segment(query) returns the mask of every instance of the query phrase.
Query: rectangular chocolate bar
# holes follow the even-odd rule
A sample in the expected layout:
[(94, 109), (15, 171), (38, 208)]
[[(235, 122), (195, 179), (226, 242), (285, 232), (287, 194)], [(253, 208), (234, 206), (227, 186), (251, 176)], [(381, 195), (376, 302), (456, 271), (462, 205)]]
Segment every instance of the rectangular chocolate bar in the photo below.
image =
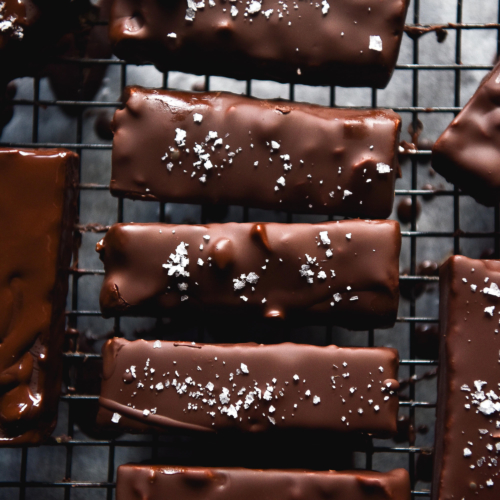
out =
[(121, 315), (181, 317), (188, 322), (194, 318), (214, 315), (243, 318), (277, 318), (320, 324), (333, 323), (353, 330), (392, 327), (396, 319), (399, 297), (399, 256), (401, 241), (399, 224), (394, 221), (374, 221), (347, 220), (315, 224), (239, 223), (200, 225), (140, 224), (115, 224), (96, 246), (106, 271), (100, 297), (101, 310), (105, 317)]
[(227, 93), (192, 93), (128, 87), (124, 95), (124, 107), (116, 112), (113, 123), (114, 133), (111, 188), (112, 195), (138, 199), (185, 203), (227, 204), (297, 212), (367, 218), (388, 218), (393, 208), (395, 179), (399, 176), (398, 149), (401, 118), (390, 110), (349, 110), (276, 100), (272, 101), (260, 100)]
[(76, 193), (78, 174), (78, 155), (65, 150), (32, 150), (0, 149), (0, 320), (0, 445), (38, 444), (50, 434), (55, 426), (62, 371), (61, 351), (64, 338), (67, 282), (72, 246), (72, 237), (76, 211)]
[(319, 2), (284, 2), (280, 0), (249, 0), (245, 2), (227, 2), (220, 0), (208, 0), (181, 2), (165, 2), (161, 0), (115, 0), (110, 25), (110, 36), (115, 45), (115, 53), (120, 57), (134, 63), (153, 62), (160, 70), (224, 76), (240, 79), (265, 79), (314, 85), (337, 85), (349, 87), (369, 87), (384, 88), (389, 82), (397, 60), (409, 0), (387, 0), (375, 2), (371, 0), (323, 0)]
[(435, 448), (435, 464), (432, 499), (480, 499), (485, 500), (499, 499), (500, 494), (499, 460), (500, 444), (500, 315), (500, 261), (475, 260), (460, 256), (449, 258), (440, 271), (440, 305), (441, 339), (438, 403)]
[(440, 137), (433, 148), (432, 161), (433, 168), (467, 194), (483, 205), (490, 206), (497, 205), (500, 201), (500, 170), (498, 166), (500, 162), (500, 131), (497, 120), (500, 98), (500, 62), (484, 80), (472, 98)]
[(107, 342), (103, 348), (103, 376), (98, 423), (107, 426), (113, 425), (133, 432), (162, 431), (173, 428), (203, 431), (217, 431), (230, 428), (248, 432), (260, 432), (272, 429), (313, 429), (355, 433), (371, 433), (383, 437), (396, 433), (398, 406), (398, 354), (396, 350), (385, 348), (339, 348), (335, 346), (320, 347), (287, 343), (275, 345), (241, 344), (223, 344), (217, 345), (139, 340), (132, 342), (116, 338)]
[(366, 500), (410, 500), (410, 484), (408, 472), (402, 468), (385, 473), (369, 471), (346, 471), (342, 472), (330, 471), (284, 470), (256, 470), (236, 468), (216, 468), (133, 465), (129, 464), (120, 466), (117, 473), (117, 500), (204, 500), (209, 498), (213, 500), (254, 500), (258, 498), (267, 498), (275, 500), (323, 500), (327, 498), (333, 499)]

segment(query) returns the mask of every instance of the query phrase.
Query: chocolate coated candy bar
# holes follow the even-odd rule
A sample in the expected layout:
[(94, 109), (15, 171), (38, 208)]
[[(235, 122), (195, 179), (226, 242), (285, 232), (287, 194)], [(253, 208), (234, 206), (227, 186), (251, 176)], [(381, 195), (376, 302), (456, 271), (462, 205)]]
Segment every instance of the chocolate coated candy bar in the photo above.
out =
[(371, 87), (384, 88), (390, 80), (399, 51), (408, 4), (408, 0), (325, 0), (314, 2), (296, 0), (286, 3), (279, 0), (244, 0), (229, 2), (223, 0), (181, 1), (165, 2), (161, 0), (115, 0), (110, 26), (110, 35), (116, 46), (115, 53), (120, 57), (134, 63), (152, 62), (163, 71), (175, 70), (189, 73), (218, 75), (242, 79), (258, 78), (317, 85), (337, 85), (351, 87)]
[(164, 430), (172, 427), (203, 431), (214, 431), (231, 428), (253, 432), (265, 431), (271, 428), (316, 429), (344, 432), (365, 432), (383, 436), (396, 432), (398, 405), (397, 388), (398, 355), (396, 350), (384, 348), (356, 348), (320, 347), (287, 343), (275, 345), (241, 344), (236, 345), (226, 344), (216, 345), (138, 340), (132, 343), (122, 339), (111, 339), (103, 348), (103, 374), (98, 421), (104, 425), (115, 425), (134, 431)]
[(84, 21), (92, 16), (93, 7), (89, 0), (2, 0), (0, 4), (0, 69), (0, 88), (14, 78), (35, 74), (54, 56), (59, 52), (55, 44), (66, 34), (83, 28)]
[(75, 219), (78, 155), (65, 150), (28, 150), (0, 149), (0, 304), (0, 445), (27, 443), (37, 444), (49, 435), (55, 427), (62, 369), (61, 352), (65, 326), (65, 307), (67, 287), (67, 271), (71, 258), (73, 226)]
[(500, 442), (500, 336), (499, 332), (500, 294), (500, 261), (475, 260), (459, 256), (449, 258), (442, 268), (440, 274), (440, 307), (441, 335), (438, 410), (436, 432), (433, 499), (472, 499), (479, 498), (486, 500), (498, 499), (500, 494), (499, 460)]
[(483, 205), (492, 206), (500, 203), (500, 130), (498, 126), (500, 110), (499, 106), (500, 98), (500, 63), (483, 81), (476, 93), (435, 144), (432, 157), (432, 165), (435, 170)]
[(348, 220), (316, 224), (238, 223), (206, 225), (115, 224), (97, 246), (106, 272), (100, 298), (101, 309), (105, 317), (122, 314), (140, 316), (182, 316), (187, 321), (201, 313), (243, 317), (287, 318), (296, 321), (323, 324), (330, 322), (355, 330), (389, 327), (395, 323), (399, 296), (399, 255), (401, 240), (399, 224), (393, 221), (373, 221)]
[(113, 160), (111, 191), (116, 196), (168, 202), (237, 204), (252, 207), (367, 218), (386, 218), (391, 214), (394, 198), (394, 183), (400, 172), (397, 153), (401, 120), (396, 113), (386, 110), (352, 110), (328, 108), (308, 104), (283, 101), (266, 101), (225, 93), (192, 93), (144, 89), (139, 87), (128, 87), (125, 92), (125, 107), (115, 113)]
[(398, 469), (385, 473), (367, 471), (325, 472), (298, 470), (256, 470), (233, 468), (215, 468), (127, 465), (123, 465), (118, 468), (117, 477), (117, 500), (166, 500), (172, 498), (179, 500), (232, 500), (236, 498), (243, 500), (254, 500), (258, 498), (271, 498), (275, 500), (323, 500), (327, 498), (358, 500), (410, 500), (410, 487), (409, 476), (406, 470)]

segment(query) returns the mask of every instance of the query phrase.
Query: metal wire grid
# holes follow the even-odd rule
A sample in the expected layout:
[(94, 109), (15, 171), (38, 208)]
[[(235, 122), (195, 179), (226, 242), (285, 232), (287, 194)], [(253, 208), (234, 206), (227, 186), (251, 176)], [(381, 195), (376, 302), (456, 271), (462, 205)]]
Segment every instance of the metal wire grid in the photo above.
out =
[[(99, 397), (82, 394), (62, 394), (62, 405), (67, 405), (68, 412), (66, 438), (57, 440), (48, 446), (61, 448), (65, 456), (65, 472), (60, 481), (32, 481), (27, 479), (28, 455), (34, 451), (25, 445), (21, 448), (19, 481), (0, 481), (0, 498), (30, 498), (30, 490), (40, 491), (46, 488), (62, 490), (60, 498), (67, 500), (84, 497), (79, 495), (79, 489), (93, 489), (92, 498), (113, 499), (115, 483), (115, 453), (118, 447), (146, 448), (151, 450), (151, 458), (158, 457), (158, 448), (165, 445), (153, 436), (150, 440), (116, 439), (87, 440), (75, 438), (75, 429), (73, 405), (74, 401), (94, 401)], [(497, 52), (500, 53), (500, 9), (497, 24), (463, 24), (463, 0), (457, 0), (456, 23), (447, 25), (446, 30), (456, 30), (455, 60), (453, 64), (419, 64), (419, 37), (413, 37), (413, 60), (411, 64), (399, 64), (395, 70), (410, 72), (412, 77), (412, 106), (393, 107), (399, 113), (411, 113), (415, 129), (420, 113), (458, 113), (460, 109), (461, 85), (461, 72), (465, 70), (490, 70), (490, 65), (462, 65), (462, 31), (467, 30), (497, 30)], [(33, 107), (32, 138), (31, 142), (1, 144), (16, 147), (64, 147), (72, 149), (81, 154), (85, 150), (111, 150), (111, 144), (83, 143), (83, 112), (85, 108), (117, 108), (120, 102), (40, 100), (40, 78), (34, 78), (34, 99), (16, 99), (13, 104)], [(411, 163), (411, 188), (396, 190), (397, 197), (409, 196), (412, 200), (410, 229), (402, 232), (402, 237), (410, 242), (410, 274), (401, 277), (401, 282), (436, 282), (439, 278), (417, 276), (417, 241), (422, 238), (453, 238), (453, 253), (459, 253), (461, 238), (494, 238), (495, 257), (500, 257), (500, 212), (497, 206), (494, 212), (494, 232), (465, 232), (460, 229), (460, 206), (461, 194), (456, 188), (437, 191), (434, 195), (453, 198), (453, 232), (419, 231), (417, 227), (417, 199), (429, 193), (417, 187), (417, 164), (420, 156), (429, 157), (430, 151), (418, 151), (408, 153)], [(40, 107), (69, 106), (78, 109), (76, 135), (76, 141), (72, 143), (39, 142)], [(450, 107), (423, 107), (419, 105), (419, 73), (426, 70), (454, 70), (454, 104)], [(73, 459), (75, 448), (82, 447), (102, 447), (108, 450), (107, 469), (107, 480), (99, 482), (71, 480), (74, 474)], [(389, 453), (407, 456), (406, 466), (410, 473), (413, 497), (428, 497), (430, 491), (416, 488), (415, 463), (417, 454), (428, 451), (416, 445), (413, 438), (408, 446), (372, 445), (365, 450), (365, 468), (372, 469), (374, 455), (378, 453)], [(408, 359), (401, 359), (401, 365), (407, 368), (410, 378), (415, 377), (419, 366), (437, 366), (437, 360), (415, 360), (415, 328), (418, 323), (438, 323), (438, 317), (416, 316), (416, 302), (414, 298), (409, 305), (409, 314), (398, 318), (397, 323), (407, 325), (410, 343)], [(79, 308), (79, 280), (85, 276), (98, 277), (104, 273), (102, 269), (71, 268), (72, 277), (67, 315), (69, 328), (77, 330), (80, 317), (100, 316), (99, 310), (83, 310)], [(120, 83), (121, 91), (127, 85), (127, 65), (124, 61), (96, 59), (73, 59), (65, 62), (69, 64), (77, 64), (81, 67), (92, 65), (119, 65), (121, 74)], [(414, 423), (417, 410), (422, 408), (431, 409), (436, 408), (433, 402), (416, 400), (415, 384), (409, 384), (409, 401), (402, 401), (400, 405), (408, 411), (410, 423)], [(84, 359), (99, 359), (101, 355), (80, 353), (73, 349), (63, 354), (69, 368)], [(413, 0), (412, 22), (415, 27), (420, 25), (420, 0)], [(116, 222), (124, 221), (124, 199), (117, 199)], [(108, 185), (81, 183), (80, 190), (108, 190)], [(159, 221), (166, 221), (166, 204), (159, 204)], [(336, 106), (336, 90), (334, 86), (330, 90), (330, 106)], [(375, 335), (372, 329), (368, 334), (367, 346), (375, 346)], [(121, 322), (118, 317), (114, 324), (115, 335), (121, 335)], [(377, 107), (377, 90), (373, 89), (371, 95), (371, 106)], [(326, 342), (333, 342), (332, 328), (326, 327)], [(246, 92), (249, 96), (252, 92), (252, 81), (246, 81)], [(295, 85), (290, 85), (290, 101), (295, 99)], [(210, 75), (205, 77), (205, 89), (210, 90)], [(163, 78), (163, 87), (168, 88), (168, 73)], [(243, 221), (249, 220), (248, 210), (243, 210)], [(287, 222), (294, 222), (294, 214), (287, 214)], [(75, 232), (85, 231), (86, 227), (76, 227)], [(206, 215), (202, 209), (201, 222), (205, 222)], [(70, 380), (71, 376), (67, 374), (66, 379)]]

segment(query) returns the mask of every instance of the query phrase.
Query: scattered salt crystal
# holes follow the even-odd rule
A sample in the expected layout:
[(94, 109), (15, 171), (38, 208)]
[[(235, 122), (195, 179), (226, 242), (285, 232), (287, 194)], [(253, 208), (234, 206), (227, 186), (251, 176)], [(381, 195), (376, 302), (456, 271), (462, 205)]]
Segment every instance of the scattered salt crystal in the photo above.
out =
[(370, 36), (370, 38), (369, 49), (372, 50), (381, 52), (383, 49), (383, 45), (382, 40), (380, 36)]

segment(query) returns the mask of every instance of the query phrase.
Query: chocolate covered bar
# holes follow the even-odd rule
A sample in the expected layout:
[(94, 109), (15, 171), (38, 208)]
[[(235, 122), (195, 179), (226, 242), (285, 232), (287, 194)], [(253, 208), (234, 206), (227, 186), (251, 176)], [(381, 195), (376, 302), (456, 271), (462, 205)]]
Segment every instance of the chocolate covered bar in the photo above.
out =
[(385, 473), (366, 471), (325, 472), (300, 470), (255, 470), (235, 468), (212, 468), (133, 465), (123, 465), (118, 468), (117, 477), (117, 500), (166, 500), (172, 498), (179, 500), (231, 500), (237, 498), (243, 500), (254, 500), (258, 498), (271, 498), (275, 500), (323, 500), (327, 498), (358, 500), (410, 500), (410, 484), (408, 472), (402, 468)]
[(11, 80), (18, 77), (37, 74), (48, 61), (59, 53), (56, 47), (57, 42), (66, 34), (84, 29), (85, 22), (92, 18), (94, 9), (90, 0), (1, 0), (0, 5), (0, 66), (2, 70), (0, 74), (0, 87), (4, 86)]
[(116, 112), (113, 123), (114, 133), (111, 192), (116, 196), (165, 202), (227, 204), (308, 213), (329, 214), (367, 218), (388, 218), (392, 210), (396, 177), (400, 175), (397, 153), (401, 118), (390, 110), (349, 110), (276, 100), (266, 101), (220, 92), (194, 93), (143, 89), (139, 87), (130, 87), (125, 90), (124, 107)]
[(389, 327), (395, 323), (399, 297), (399, 256), (401, 241), (399, 225), (396, 221), (374, 221), (347, 220), (314, 224), (241, 223), (199, 225), (141, 224), (115, 224), (96, 246), (106, 271), (100, 297), (101, 310), (105, 317), (121, 315), (164, 317), (180, 316), (188, 322), (201, 315), (233, 316), (239, 318), (277, 318), (320, 324), (332, 323), (354, 330)]
[(339, 348), (335, 346), (320, 347), (287, 343), (275, 345), (241, 344), (223, 344), (217, 345), (139, 340), (132, 342), (116, 338), (107, 342), (103, 348), (103, 375), (98, 422), (103, 425), (119, 427), (135, 432), (162, 431), (173, 428), (201, 431), (215, 431), (230, 429), (251, 432), (260, 432), (272, 429), (315, 429), (355, 433), (371, 433), (382, 437), (396, 433), (398, 403), (397, 388), (398, 354), (396, 350), (385, 348)]
[(21, 443), (40, 444), (55, 428), (62, 371), (62, 348), (65, 326), (65, 311), (68, 271), (72, 247), (72, 237), (76, 211), (76, 193), (78, 173), (78, 158), (76, 154), (62, 149), (46, 150), (30, 150), (0, 149), (0, 303), (0, 436), (0, 445), (17, 445)]
[(500, 261), (475, 260), (455, 255), (442, 266), (440, 273), (440, 306), (441, 340), (439, 372), (437, 421), (435, 436), (435, 465), (432, 498), (437, 499), (470, 499), (479, 498), (486, 500), (498, 499), (500, 495), (499, 459), (500, 443), (500, 325)]
[(371, 0), (323, 0), (319, 2), (284, 2), (280, 0), (227, 2), (223, 0), (180, 1), (166, 2), (159, 0), (115, 0), (110, 25), (110, 36), (115, 45), (115, 53), (120, 57), (134, 63), (152, 62), (162, 71), (176, 70), (189, 73), (217, 75), (241, 79), (265, 79), (316, 85), (337, 85), (349, 87), (370, 87), (383, 88), (389, 83), (398, 55), (409, 0), (387, 0), (375, 2)]
[(500, 202), (500, 130), (498, 126), (498, 120), (500, 92), (500, 62), (484, 80), (472, 98), (441, 136), (435, 144), (432, 154), (432, 164), (433, 168), (467, 194), (483, 205), (494, 206)]

